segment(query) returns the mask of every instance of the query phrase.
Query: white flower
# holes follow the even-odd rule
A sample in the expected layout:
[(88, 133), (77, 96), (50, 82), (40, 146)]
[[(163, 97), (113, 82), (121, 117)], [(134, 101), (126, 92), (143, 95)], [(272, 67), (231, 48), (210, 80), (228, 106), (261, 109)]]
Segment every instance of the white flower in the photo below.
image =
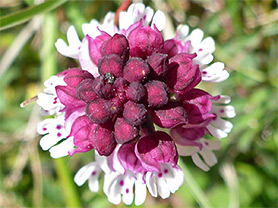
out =
[(80, 45), (81, 47), (81, 42), (79, 39), (78, 35), (74, 26), (70, 26), (67, 31), (67, 36), (68, 44), (70, 45), (67, 45), (65, 41), (61, 39), (58, 39), (55, 44), (55, 46), (58, 52), (63, 55), (67, 57), (74, 58), (78, 59), (79, 49)]
[(56, 76), (51, 76), (49, 79), (44, 82), (45, 87), (46, 87), (43, 92), (38, 94), (38, 98), (37, 103), (44, 111), (42, 111), (44, 115), (52, 115), (56, 113), (56, 114), (60, 114), (59, 112), (63, 106), (60, 102), (57, 96), (55, 88), (58, 85), (66, 85), (66, 84), (63, 80), (63, 78)]
[[(230, 105), (224, 106), (226, 105), (219, 105), (217, 106), (213, 105), (211, 112), (211, 113), (215, 114), (215, 118), (213, 118), (211, 122), (207, 127), (207, 128), (212, 135), (217, 138), (220, 139), (227, 137), (229, 132), (230, 132), (233, 127), (232, 123), (221, 118), (232, 118), (236, 115), (234, 107)], [(230, 102), (230, 97), (222, 95), (218, 101), (213, 101), (214, 103), (219, 104), (226, 104)]]
[(99, 184), (98, 179), (99, 175), (102, 171), (100, 167), (97, 162), (92, 162), (87, 165), (83, 166), (76, 174), (74, 178), (75, 183), (79, 186), (83, 185), (88, 179), (89, 189), (93, 192), (98, 192), (99, 190)]
[(65, 116), (61, 115), (55, 118), (49, 118), (44, 120), (37, 125), (37, 132), (41, 135), (46, 135), (42, 137), (40, 141), (40, 146), (41, 146), (43, 150), (47, 150), (53, 146), (61, 140), (65, 138), (69, 135), (69, 133), (64, 127), (64, 117)]
[(175, 193), (184, 182), (184, 175), (182, 169), (178, 166), (174, 168), (173, 168), (171, 164), (160, 164), (161, 168), (161, 172), (157, 173), (158, 172), (147, 172), (146, 177), (146, 182), (148, 189), (150, 193), (153, 197), (157, 197), (157, 193), (164, 199), (169, 197), (171, 193)]

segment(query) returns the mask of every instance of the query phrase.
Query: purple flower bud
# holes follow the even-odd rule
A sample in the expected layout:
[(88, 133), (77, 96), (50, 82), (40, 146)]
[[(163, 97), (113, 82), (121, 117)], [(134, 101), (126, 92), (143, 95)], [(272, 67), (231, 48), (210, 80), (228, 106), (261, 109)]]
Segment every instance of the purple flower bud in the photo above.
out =
[(168, 70), (168, 56), (169, 55), (160, 53), (156, 53), (147, 58), (147, 62), (151, 68), (150, 79), (163, 79), (166, 74)]
[(102, 124), (112, 119), (113, 115), (113, 114), (111, 111), (112, 106), (110, 101), (100, 98), (98, 98), (87, 104), (85, 112), (87, 117), (89, 118), (92, 123)]
[(112, 84), (111, 84), (107, 82), (106, 81), (104, 76), (100, 76), (96, 78), (93, 82), (93, 86), (92, 86), (94, 91), (99, 97), (104, 98), (109, 98), (113, 96), (113, 88)]
[(156, 80), (152, 80), (144, 85), (146, 89), (147, 95), (147, 99), (148, 107), (155, 108), (161, 107), (162, 106), (168, 103), (169, 97), (169, 92), (168, 88), (166, 84), (160, 81)]
[(139, 58), (130, 58), (126, 64), (124, 68), (123, 75), (124, 77), (129, 83), (134, 82), (144, 82), (147, 78), (148, 74), (149, 76), (150, 70), (148, 65), (143, 59)]
[(139, 104), (132, 101), (128, 101), (128, 102), (124, 104), (123, 116), (126, 122), (130, 124), (130, 125), (137, 126), (141, 124), (145, 121), (147, 113), (147, 111), (144, 105), (143, 104)]
[(103, 44), (101, 48), (101, 52), (102, 56), (108, 55), (111, 54), (115, 54), (119, 55), (122, 59), (122, 60), (127, 61), (129, 56), (129, 44), (125, 36), (121, 34), (116, 34), (104, 43)]
[(90, 140), (90, 135), (95, 129), (97, 125), (92, 123), (85, 115), (84, 116), (78, 117), (74, 122), (71, 128), (71, 131), (69, 137), (73, 136), (74, 137), (73, 140), (74, 144), (77, 148), (77, 150), (73, 151), (71, 155), (71, 156), (76, 152), (85, 152), (89, 151), (94, 148), (94, 147)]
[(125, 122), (123, 117), (117, 117), (117, 119), (114, 126), (114, 130), (115, 138), (117, 142), (117, 143), (122, 144), (130, 141), (134, 139), (139, 135), (139, 131), (137, 127), (131, 125)]
[(93, 79), (87, 78), (89, 79), (84, 79), (78, 86), (76, 89), (76, 91), (78, 98), (86, 102), (87, 103), (97, 98), (99, 96), (94, 92), (93, 87)]
[(79, 99), (76, 94), (76, 89), (72, 87), (68, 86), (57, 86), (55, 87), (57, 95), (57, 96), (62, 104), (66, 106), (67, 108), (72, 109), (78, 108), (86, 105), (86, 103), (82, 100)]
[(184, 44), (183, 45), (182, 40), (176, 39), (172, 39), (165, 41), (164, 44), (163, 52), (161, 53), (168, 54), (169, 59), (170, 58), (180, 53), (189, 53), (189, 51), (190, 41), (189, 41)]
[(184, 92), (188, 91), (197, 85), (201, 80), (201, 74), (198, 65), (193, 66), (192, 59), (197, 56), (195, 55), (197, 54), (187, 54), (183, 53), (175, 56), (169, 59), (169, 74), (168, 72), (166, 81), (171, 90), (178, 93), (180, 91)]
[(126, 144), (122, 144), (120, 148), (117, 155), (119, 160), (125, 171), (129, 170), (133, 172), (134, 173), (141, 173), (145, 171), (141, 163), (135, 154), (134, 150), (135, 148), (135, 143), (130, 143)]
[(112, 153), (116, 146), (116, 143), (113, 132), (113, 125), (110, 123), (106, 125), (97, 125), (95, 129), (92, 133), (90, 137), (90, 140), (92, 144), (101, 156), (108, 156)]
[(127, 89), (126, 93), (126, 97), (131, 100), (135, 102), (138, 102), (142, 100), (142, 99), (145, 95), (145, 90), (144, 86), (140, 83), (136, 82), (132, 82)]
[(178, 95), (177, 97), (183, 104), (184, 109), (186, 110), (189, 121), (189, 123), (200, 123), (209, 118), (213, 118), (213, 114), (209, 114), (210, 111), (212, 107), (212, 103), (210, 99), (213, 97), (208, 93), (202, 90), (197, 89), (193, 89), (188, 92), (182, 95)]
[(57, 76), (64, 76), (64, 80), (68, 86), (70, 86), (76, 88), (79, 84), (82, 81), (87, 78), (89, 78), (94, 79), (93, 75), (88, 72), (87, 71), (75, 68), (70, 68), (72, 69), (68, 69), (58, 74), (60, 75)]
[(109, 55), (103, 56), (98, 62), (98, 69), (100, 74), (105, 75), (108, 73), (109, 73), (113, 76), (117, 77), (121, 77), (122, 75), (124, 63), (120, 56), (115, 54), (111, 54)]
[(101, 57), (101, 47), (104, 42), (111, 38), (111, 36), (105, 32), (101, 31), (101, 35), (98, 36), (94, 39), (89, 36), (85, 36), (88, 38), (89, 46), (89, 54), (91, 58), (95, 65), (99, 64), (98, 63), (98, 61)]
[(159, 109), (155, 110), (153, 110), (151, 115), (152, 117), (152, 121), (157, 125), (163, 128), (171, 128), (181, 123), (185, 123), (184, 124), (188, 123), (186, 112), (181, 106), (173, 104), (174, 103), (169, 103), (169, 104)]
[(193, 141), (204, 137), (206, 132), (206, 131), (205, 127), (199, 127), (185, 128), (181, 125), (171, 129), (171, 134), (173, 139), (177, 144), (181, 145), (185, 145), (188, 143), (186, 143), (187, 141), (185, 140)]
[(130, 56), (133, 57), (140, 57), (144, 59), (150, 56), (154, 53), (157, 53), (162, 51), (164, 41), (161, 32), (157, 30), (157, 29), (154, 25), (154, 29), (153, 29), (149, 26), (142, 27), (142, 22), (136, 28), (129, 33), (128, 38), (129, 43), (130, 47)]
[(111, 110), (112, 114), (116, 114), (122, 111), (123, 109), (123, 104), (120, 98), (119, 97), (115, 97), (111, 99), (110, 98), (111, 106)]
[(137, 143), (135, 147), (135, 153), (138, 158), (141, 162), (142, 166), (148, 171), (154, 172), (154, 171), (158, 172), (162, 169), (160, 167), (160, 163), (171, 163), (174, 168), (177, 164), (178, 159), (178, 155), (176, 147), (172, 139), (167, 133), (159, 131), (158, 131), (153, 134), (141, 137)]

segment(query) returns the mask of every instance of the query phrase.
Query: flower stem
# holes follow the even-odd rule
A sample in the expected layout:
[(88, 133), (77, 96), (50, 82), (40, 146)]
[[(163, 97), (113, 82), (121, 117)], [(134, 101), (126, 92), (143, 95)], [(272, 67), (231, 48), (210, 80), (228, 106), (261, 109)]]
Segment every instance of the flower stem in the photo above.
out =
[(180, 158), (179, 161), (179, 165), (183, 170), (183, 171), (185, 178), (185, 184), (189, 190), (200, 206), (200, 207), (205, 208), (211, 208), (212, 206), (209, 201), (205, 194), (195, 180), (193, 176), (188, 169), (184, 163)]
[(65, 162), (65, 158), (60, 158), (54, 160), (55, 167), (59, 178), (59, 181), (63, 191), (66, 205), (68, 207), (81, 207), (81, 205), (78, 194), (73, 182), (73, 178), (68, 169)]

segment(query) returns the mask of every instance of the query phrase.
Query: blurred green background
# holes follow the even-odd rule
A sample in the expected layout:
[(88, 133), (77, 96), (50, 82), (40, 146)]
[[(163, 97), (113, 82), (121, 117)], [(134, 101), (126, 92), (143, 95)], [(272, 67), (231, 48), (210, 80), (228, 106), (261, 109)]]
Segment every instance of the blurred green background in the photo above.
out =
[[(220, 61), (226, 63), (226, 68), (230, 73), (230, 78), (223, 83), (206, 85), (207, 90), (213, 95), (219, 93), (232, 96), (232, 104), (236, 109), (237, 117), (229, 120), (235, 125), (232, 132), (222, 140), (222, 149), (216, 152), (219, 162), (208, 172), (204, 172), (196, 167), (190, 158), (182, 158), (189, 175), (185, 179), (185, 184), (173, 195), (168, 199), (152, 198), (149, 194), (143, 207), (198, 207), (204, 204), (198, 202), (198, 198), (203, 197), (214, 207), (277, 207), (278, 186), (277, 181), (278, 170), (277, 165), (277, 131), (278, 43), (278, 15), (277, 2), (269, 0), (262, 1), (248, 0), (215, 0), (211, 1), (189, 0), (173, 0), (161, 1), (143, 1), (154, 9), (159, 9), (167, 13), (170, 25), (174, 28), (181, 23), (188, 24), (192, 30), (197, 27), (202, 29), (206, 36), (212, 36), (216, 41), (215, 61)], [(62, 56), (56, 51), (54, 44), (57, 38), (65, 38), (66, 29), (73, 23), (82, 38), (81, 24), (87, 22), (94, 18), (100, 21), (108, 11), (116, 11), (122, 2), (117, 0), (105, 1), (85, 0), (87, 1), (68, 1), (61, 6), (52, 9), (36, 17), (25, 23), (0, 31), (0, 159), (1, 163), (0, 178), (0, 207), (115, 207), (107, 199), (103, 192), (91, 193), (86, 184), (78, 188), (73, 182), (73, 176), (81, 166), (91, 162), (93, 157), (91, 153), (78, 154), (71, 158), (55, 160), (50, 158), (49, 153), (42, 151), (38, 144), (40, 138), (36, 133), (36, 123), (40, 121), (39, 108), (33, 103), (23, 109), (19, 107), (21, 102), (36, 95), (43, 89), (42, 82), (53, 74), (79, 64), (73, 60)], [(0, 0), (0, 11), (1, 17), (25, 9), (41, 1), (27, 0)], [(27, 16), (25, 14), (17, 17), (16, 21)], [(121, 204), (116, 207), (126, 207)]]

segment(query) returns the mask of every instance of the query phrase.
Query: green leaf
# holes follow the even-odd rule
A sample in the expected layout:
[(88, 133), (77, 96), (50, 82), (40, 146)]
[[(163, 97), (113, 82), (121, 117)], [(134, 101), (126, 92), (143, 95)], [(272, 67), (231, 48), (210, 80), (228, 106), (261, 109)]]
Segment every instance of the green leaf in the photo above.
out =
[(15, 13), (10, 15), (5, 16), (0, 18), (0, 31), (14, 26), (25, 22), (37, 15), (50, 11), (56, 8), (67, 1), (68, 0), (61, 0), (53, 1), (49, 0), (39, 5), (33, 6)]

